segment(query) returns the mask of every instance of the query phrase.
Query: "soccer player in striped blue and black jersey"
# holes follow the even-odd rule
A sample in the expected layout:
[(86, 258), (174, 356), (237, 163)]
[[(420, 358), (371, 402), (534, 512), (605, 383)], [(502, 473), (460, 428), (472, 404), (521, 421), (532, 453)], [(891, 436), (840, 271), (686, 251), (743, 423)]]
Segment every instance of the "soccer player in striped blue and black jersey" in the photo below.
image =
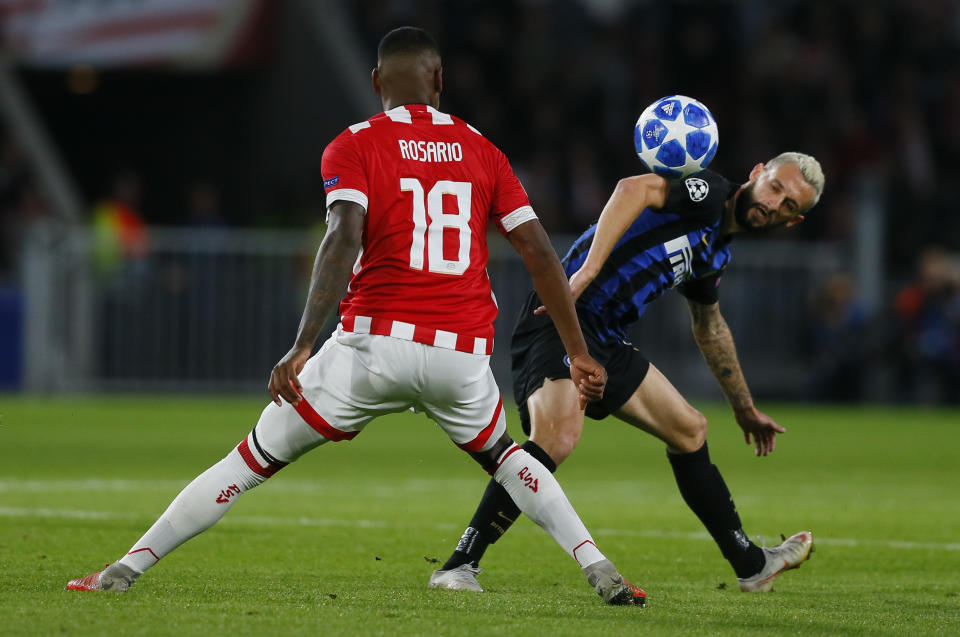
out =
[[(688, 403), (664, 375), (625, 340), (628, 328), (641, 317), (650, 303), (674, 288), (688, 300), (695, 341), (731, 405), (746, 441), (760, 457), (774, 451), (776, 435), (786, 430), (756, 408), (739, 364), (732, 335), (718, 308), (718, 283), (731, 258), (731, 240), (737, 235), (797, 225), (818, 201), (825, 183), (820, 163), (807, 154), (788, 152), (753, 167), (745, 184), (735, 184), (709, 169), (672, 182), (651, 173), (620, 180), (596, 223), (578, 238), (563, 261), (590, 353), (608, 370), (609, 380), (602, 400), (583, 407), (571, 377), (561, 342), (536, 294), (531, 294), (518, 319), (512, 342), (512, 368), (515, 394), (525, 432), (531, 436), (523, 447), (552, 470), (572, 452), (580, 437), (585, 415), (599, 420), (610, 414), (663, 440), (682, 497), (706, 527), (737, 574), (741, 591), (769, 591), (778, 573), (799, 566), (812, 550), (813, 534), (802, 531), (774, 548), (760, 548), (747, 537), (726, 484), (708, 455), (706, 418)], [(491, 481), (474, 516), (450, 559), (431, 578), (431, 587), (481, 591), (476, 575), (486, 547), (505, 533), (520, 512), (502, 487)]]

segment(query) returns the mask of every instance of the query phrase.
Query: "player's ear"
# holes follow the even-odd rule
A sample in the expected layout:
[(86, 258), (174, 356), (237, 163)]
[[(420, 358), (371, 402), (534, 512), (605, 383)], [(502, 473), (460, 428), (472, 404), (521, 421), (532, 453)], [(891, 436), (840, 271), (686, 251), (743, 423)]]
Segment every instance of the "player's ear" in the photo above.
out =
[(765, 163), (757, 163), (753, 168), (749, 174), (749, 180), (752, 181), (756, 180), (763, 172), (765, 168)]
[(434, 72), (434, 90), (438, 95), (442, 93), (443, 83), (443, 66), (437, 68)]
[(805, 219), (804, 215), (800, 214), (795, 217), (786, 223), (785, 227), (789, 228), (797, 225), (801, 223)]
[(371, 72), (371, 81), (373, 89), (375, 94), (381, 95), (381, 80), (379, 71), (379, 67), (374, 67)]

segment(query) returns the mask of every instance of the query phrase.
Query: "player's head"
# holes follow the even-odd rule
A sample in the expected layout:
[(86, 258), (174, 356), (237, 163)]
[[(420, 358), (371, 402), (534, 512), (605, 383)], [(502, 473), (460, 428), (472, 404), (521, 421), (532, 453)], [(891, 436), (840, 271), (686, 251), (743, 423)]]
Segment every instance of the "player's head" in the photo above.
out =
[(740, 229), (748, 231), (763, 231), (782, 226), (791, 227), (803, 221), (805, 213), (818, 202), (824, 188), (825, 178), (819, 162), (812, 156), (796, 152), (785, 152), (764, 163), (757, 164), (752, 170), (748, 182), (742, 187), (735, 203), (734, 218)]
[(374, 91), (380, 96), (385, 110), (404, 104), (429, 104), (435, 108), (439, 108), (439, 96), (442, 89), (442, 67), (439, 49), (434, 39), (424, 30), (414, 27), (405, 26), (392, 30), (384, 36), (379, 45), (377, 67), (372, 70), (372, 80)]

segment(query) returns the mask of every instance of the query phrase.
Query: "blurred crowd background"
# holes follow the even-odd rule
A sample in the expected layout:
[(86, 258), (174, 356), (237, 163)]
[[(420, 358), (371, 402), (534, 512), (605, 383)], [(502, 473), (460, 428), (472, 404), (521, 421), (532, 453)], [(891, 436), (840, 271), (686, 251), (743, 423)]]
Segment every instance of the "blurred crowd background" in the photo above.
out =
[[(150, 235), (165, 226), (197, 229), (300, 229), (314, 246), (325, 215), (318, 163), (324, 145), (346, 126), (374, 114), (378, 104), (367, 87), (378, 40), (392, 27), (411, 23), (431, 31), (444, 51), (445, 87), (440, 107), (467, 120), (507, 153), (547, 230), (555, 237), (578, 233), (595, 220), (617, 179), (643, 171), (632, 147), (632, 125), (647, 103), (672, 92), (693, 96), (709, 105), (720, 127), (720, 150), (711, 167), (735, 181), (745, 179), (752, 166), (788, 149), (816, 155), (828, 180), (821, 203), (796, 230), (773, 233), (771, 241), (833, 246), (842, 254), (862, 250), (866, 234), (875, 249), (871, 268), (881, 277), (880, 289), (865, 296), (864, 271), (842, 262), (810, 285), (798, 322), (805, 358), (804, 398), (830, 400), (884, 399), (913, 402), (960, 402), (960, 1), (780, 1), (517, 0), (513, 1), (373, 0), (342, 2), (223, 0), (167, 3), (187, 7), (178, 24), (201, 25), (200, 8), (230, 24), (233, 36), (214, 53), (193, 43), (159, 49), (52, 46), (40, 18), (43, 10), (127, 11), (126, 18), (152, 3), (123, 0), (0, 2), (6, 89), (17, 86), (41, 134), (26, 135), (11, 98), (0, 100), (0, 312), (4, 332), (23, 328), (23, 249), (29, 229), (42, 220), (60, 220), (94, 229), (94, 260), (103, 271), (110, 263), (143, 260), (151, 249)], [(33, 145), (46, 140), (79, 204), (79, 215), (58, 204)], [(890, 380), (882, 392), (871, 391), (869, 369), (885, 369)], [(26, 354), (7, 338), (7, 367), (24, 365)], [(157, 25), (146, 21), (127, 29), (132, 42)], [(6, 387), (22, 387), (24, 374), (7, 369)], [(106, 24), (87, 38), (110, 38)]]

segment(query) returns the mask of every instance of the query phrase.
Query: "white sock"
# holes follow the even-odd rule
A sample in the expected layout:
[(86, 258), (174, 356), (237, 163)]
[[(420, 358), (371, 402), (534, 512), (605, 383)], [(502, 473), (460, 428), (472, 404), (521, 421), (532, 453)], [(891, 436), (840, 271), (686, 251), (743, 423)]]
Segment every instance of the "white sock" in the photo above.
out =
[(524, 514), (540, 526), (583, 568), (601, 560), (605, 559), (554, 477), (538, 460), (515, 444), (498, 460), (499, 464), (493, 477), (509, 494)]
[(212, 526), (223, 517), (242, 493), (259, 485), (285, 464), (263, 456), (255, 444), (255, 432), (251, 434), (225, 457), (196, 478), (182, 490), (160, 517), (119, 562), (133, 570), (138, 576), (157, 563), (160, 559), (186, 541)]

